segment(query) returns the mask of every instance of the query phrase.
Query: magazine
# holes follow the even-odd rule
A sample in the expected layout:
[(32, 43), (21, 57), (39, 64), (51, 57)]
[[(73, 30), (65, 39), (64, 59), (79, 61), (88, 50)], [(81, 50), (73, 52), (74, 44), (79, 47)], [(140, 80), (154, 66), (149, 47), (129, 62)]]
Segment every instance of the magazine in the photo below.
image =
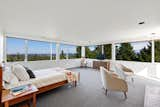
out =
[(28, 85), (24, 85), (16, 87), (11, 89), (11, 93), (16, 96), (22, 94), (31, 90), (32, 90), (31, 85), (32, 84), (26, 84)]

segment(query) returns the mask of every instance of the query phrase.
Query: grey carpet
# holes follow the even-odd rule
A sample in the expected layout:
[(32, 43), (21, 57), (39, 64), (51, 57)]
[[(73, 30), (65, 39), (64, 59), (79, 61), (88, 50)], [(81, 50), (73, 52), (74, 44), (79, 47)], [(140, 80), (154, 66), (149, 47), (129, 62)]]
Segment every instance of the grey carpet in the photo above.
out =
[(143, 107), (144, 103), (144, 97), (145, 89), (145, 85), (159, 85), (159, 83), (141, 78), (139, 77), (135, 77), (135, 80), (133, 84), (131, 81), (128, 81), (129, 88), (128, 97), (125, 101), (124, 98), (123, 93), (119, 92), (109, 92), (107, 96), (105, 95), (101, 85), (100, 74), (95, 70), (88, 68), (76, 68), (71, 71), (80, 72), (81, 76), (81, 80), (79, 85), (75, 88), (74, 87), (70, 87), (67, 85), (53, 90), (42, 94), (38, 95), (37, 100), (37, 107)]

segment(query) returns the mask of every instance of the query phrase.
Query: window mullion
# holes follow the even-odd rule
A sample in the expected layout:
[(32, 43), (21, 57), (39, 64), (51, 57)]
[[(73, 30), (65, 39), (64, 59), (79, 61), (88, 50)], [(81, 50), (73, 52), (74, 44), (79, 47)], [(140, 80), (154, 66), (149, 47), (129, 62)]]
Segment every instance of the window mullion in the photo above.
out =
[(25, 50), (25, 57), (24, 61), (27, 62), (28, 60), (28, 40), (25, 40), (25, 48), (24, 46)]
[(115, 61), (116, 60), (116, 56), (115, 45), (116, 44), (112, 43), (112, 60)]

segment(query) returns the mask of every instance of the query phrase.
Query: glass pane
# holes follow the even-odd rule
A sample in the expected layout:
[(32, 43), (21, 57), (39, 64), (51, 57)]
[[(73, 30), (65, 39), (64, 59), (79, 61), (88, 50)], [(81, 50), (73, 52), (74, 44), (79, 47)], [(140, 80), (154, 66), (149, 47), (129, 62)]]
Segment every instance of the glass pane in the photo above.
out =
[(52, 43), (52, 60), (55, 60), (56, 58), (56, 43)]
[(105, 59), (111, 59), (112, 55), (112, 44), (105, 44), (104, 47), (104, 53)]
[(100, 59), (100, 57), (102, 54), (102, 45), (99, 45), (95, 46), (86, 46), (85, 49), (86, 54), (86, 58), (99, 59)]
[(133, 42), (131, 43), (126, 43), (116, 44), (116, 59), (119, 60), (134, 61), (149, 62), (151, 62), (151, 42)]
[(68, 55), (69, 59), (80, 58), (81, 56), (81, 47), (80, 46), (68, 45)]
[(155, 42), (155, 62), (160, 62), (160, 40), (156, 41)]
[(20, 39), (7, 37), (7, 42), (6, 40), (7, 44), (6, 42), (7, 48), (7, 60), (8, 62), (19, 61), (24, 61), (25, 57), (25, 40), (24, 39)]
[(67, 59), (67, 54), (66, 54), (68, 50), (67, 51), (67, 46), (64, 44), (60, 44), (60, 59)]
[(80, 46), (68, 45), (64, 44), (60, 44), (60, 59), (65, 59), (69, 58), (67, 59), (80, 58), (81, 56), (81, 47)]
[(28, 61), (44, 60), (50, 60), (50, 43), (48, 42), (34, 41), (28, 41)]

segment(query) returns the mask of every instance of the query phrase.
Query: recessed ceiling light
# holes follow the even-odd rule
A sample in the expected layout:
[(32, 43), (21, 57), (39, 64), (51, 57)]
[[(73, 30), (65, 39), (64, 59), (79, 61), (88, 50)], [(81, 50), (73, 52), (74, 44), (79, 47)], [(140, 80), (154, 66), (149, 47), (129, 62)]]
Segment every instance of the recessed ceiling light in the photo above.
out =
[(143, 21), (138, 23), (140, 25), (145, 24), (145, 22)]

